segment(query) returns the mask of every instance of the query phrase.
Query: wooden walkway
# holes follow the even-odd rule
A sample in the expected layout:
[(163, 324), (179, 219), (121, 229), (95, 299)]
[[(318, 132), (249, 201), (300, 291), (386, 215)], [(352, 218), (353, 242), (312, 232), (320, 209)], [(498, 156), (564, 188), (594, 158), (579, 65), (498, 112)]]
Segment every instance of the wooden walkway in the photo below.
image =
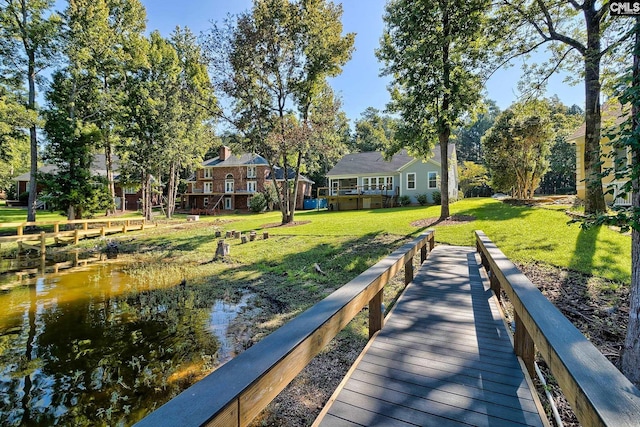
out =
[(369, 344), (352, 370), (316, 422), (320, 426), (533, 426), (548, 425), (540, 417), (537, 404), (519, 363), (492, 293), (480, 272), (480, 262), (474, 248), (445, 246), (437, 246), (403, 294), (387, 319), (383, 328)]

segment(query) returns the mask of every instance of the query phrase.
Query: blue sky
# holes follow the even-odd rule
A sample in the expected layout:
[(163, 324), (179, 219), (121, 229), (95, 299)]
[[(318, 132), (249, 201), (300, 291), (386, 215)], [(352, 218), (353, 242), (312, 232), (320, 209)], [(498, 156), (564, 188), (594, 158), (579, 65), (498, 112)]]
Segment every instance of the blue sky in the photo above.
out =
[[(373, 51), (379, 46), (379, 40), (383, 30), (382, 18), (386, 0), (342, 0), (344, 32), (356, 32), (355, 50), (351, 60), (345, 66), (342, 74), (330, 82), (334, 90), (342, 96), (343, 109), (351, 120), (357, 119), (364, 110), (370, 106), (383, 110), (389, 99), (387, 88), (389, 78), (379, 76), (380, 65)], [(168, 36), (176, 26), (187, 26), (196, 34), (211, 28), (211, 21), (222, 21), (229, 13), (234, 14), (250, 9), (252, 0), (141, 0), (147, 11), (147, 31), (159, 30), (163, 36)], [(488, 97), (496, 101), (501, 109), (505, 109), (517, 99), (517, 84), (520, 74), (520, 69), (518, 65), (508, 69), (499, 71), (490, 78), (486, 86)], [(576, 104), (583, 107), (584, 101), (584, 86), (570, 86), (562, 81), (562, 76), (555, 76), (550, 80), (547, 96), (557, 94), (564, 103), (569, 105)]]

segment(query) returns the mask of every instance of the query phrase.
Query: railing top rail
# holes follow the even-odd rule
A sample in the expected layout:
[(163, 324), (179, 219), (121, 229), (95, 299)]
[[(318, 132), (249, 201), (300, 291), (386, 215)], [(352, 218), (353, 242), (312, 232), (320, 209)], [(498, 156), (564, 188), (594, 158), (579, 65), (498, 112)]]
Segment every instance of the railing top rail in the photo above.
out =
[(533, 341), (536, 347), (549, 366), (582, 425), (587, 426), (637, 427), (640, 420), (640, 391), (565, 317), (497, 247), (482, 231), (475, 231), (477, 248), (489, 263), (491, 274), (496, 276)]
[[(144, 418), (136, 426), (158, 426), (245, 425), (252, 417), (243, 415), (248, 412), (253, 414), (262, 409), (256, 402), (262, 403), (265, 395), (280, 391), (289, 382), (273, 384), (266, 378), (275, 371), (278, 378), (289, 375), (296, 375), (321, 348), (347, 324), (378, 291), (372, 287), (384, 281), (383, 285), (410, 259), (433, 240), (433, 231), (430, 230), (401, 247), (331, 294), (251, 347)], [(305, 342), (307, 347), (301, 351)]]

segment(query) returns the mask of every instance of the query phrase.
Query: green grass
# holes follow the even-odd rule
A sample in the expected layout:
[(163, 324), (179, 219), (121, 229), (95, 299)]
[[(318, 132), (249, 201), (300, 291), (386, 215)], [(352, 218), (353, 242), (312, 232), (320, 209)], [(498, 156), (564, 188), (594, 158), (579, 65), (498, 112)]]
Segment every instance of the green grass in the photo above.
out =
[[(527, 263), (538, 262), (618, 281), (629, 282), (631, 269), (630, 237), (604, 227), (584, 230), (576, 224), (569, 225), (564, 206), (533, 207), (514, 206), (490, 199), (464, 199), (451, 205), (451, 213), (476, 217), (472, 222), (435, 227), (437, 243), (469, 246), (474, 244), (473, 230), (483, 230), (509, 258), (516, 262)], [(280, 212), (257, 214), (239, 214), (210, 217), (201, 217), (201, 221), (221, 223), (220, 229), (247, 232), (268, 230), (272, 237), (287, 236), (286, 248), (259, 249), (261, 245), (243, 245), (234, 252), (242, 257), (248, 257), (246, 262), (275, 262), (289, 250), (306, 251), (313, 245), (331, 245), (335, 242), (355, 241), (371, 236), (389, 235), (398, 241), (418, 234), (425, 229), (410, 225), (416, 220), (439, 217), (440, 206), (429, 206), (340, 212), (318, 211), (298, 211), (294, 220), (307, 224), (284, 227), (266, 227), (280, 222)], [(215, 239), (211, 233), (206, 234), (206, 241), (200, 244), (202, 229), (148, 237), (148, 241), (155, 247), (162, 247), (180, 258), (190, 259), (203, 251), (212, 255), (215, 251)], [(0, 208), (0, 222), (24, 221), (26, 210), (15, 208)], [(37, 220), (61, 220), (63, 216), (47, 212), (38, 212)], [(324, 260), (323, 254), (312, 252), (308, 259)], [(177, 217), (177, 223), (185, 220), (181, 217)], [(256, 253), (250, 252), (254, 246)]]
[[(451, 214), (474, 216), (477, 220), (457, 225), (435, 226), (437, 242), (452, 245), (474, 245), (473, 230), (483, 230), (512, 261), (525, 263), (539, 262), (613, 280), (630, 281), (631, 258), (630, 237), (604, 227), (583, 230), (578, 224), (568, 224), (569, 218), (565, 213), (567, 206), (530, 207), (526, 206), (514, 206), (490, 199), (480, 198), (463, 200), (451, 205)], [(310, 221), (310, 223), (291, 227), (281, 227), (269, 228), (269, 234), (295, 236), (356, 236), (386, 234), (401, 236), (411, 236), (419, 234), (424, 228), (412, 226), (412, 221), (439, 216), (439, 206), (429, 206), (357, 211), (334, 212), (324, 211), (304, 211), (296, 213), (295, 220), (301, 222)], [(215, 218), (233, 222), (225, 225), (225, 229), (233, 228), (244, 232), (251, 230), (262, 230), (266, 224), (279, 223), (281, 215), (277, 212), (256, 215), (232, 215)]]

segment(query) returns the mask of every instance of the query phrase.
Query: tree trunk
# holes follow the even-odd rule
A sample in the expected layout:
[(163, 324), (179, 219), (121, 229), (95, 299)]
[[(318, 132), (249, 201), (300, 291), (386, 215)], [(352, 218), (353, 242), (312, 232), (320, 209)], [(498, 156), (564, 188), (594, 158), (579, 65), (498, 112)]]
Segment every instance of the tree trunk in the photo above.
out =
[(167, 197), (166, 218), (171, 219), (175, 207), (176, 189), (177, 185), (176, 184), (176, 168), (177, 170), (176, 162), (171, 162), (169, 174), (169, 177), (167, 193)]
[(585, 75), (585, 140), (584, 157), (585, 179), (585, 213), (590, 214), (605, 212), (606, 208), (602, 186), (600, 147), (601, 127), (600, 90), (601, 90), (600, 75), (601, 46), (600, 39), (600, 23), (593, 8), (584, 10), (587, 29), (587, 48), (584, 55)]
[[(444, 91), (442, 103), (442, 108), (439, 114), (444, 117), (439, 117), (439, 139), (441, 155), (441, 208), (440, 219), (443, 220), (450, 216), (449, 205), (449, 177), (448, 173), (449, 169), (448, 146), (451, 128), (448, 118), (450, 106), (450, 94), (451, 88), (450, 75), (451, 71), (450, 56), (450, 41), (443, 43), (442, 48), (443, 80)], [(448, 4), (442, 4), (443, 30), (443, 35), (445, 40), (449, 40), (451, 30), (450, 26)]]
[[(632, 265), (630, 290), (629, 319), (621, 360), (621, 370), (631, 381), (640, 387), (640, 230), (632, 229), (632, 255), (631, 259)], [(640, 18), (636, 18), (635, 49), (633, 63), (633, 90), (637, 91), (640, 86)], [(640, 209), (640, 178), (636, 175), (632, 181), (632, 208), (636, 210)], [(640, 149), (635, 145), (631, 145), (631, 170), (635, 173), (640, 167)], [(640, 107), (637, 100), (632, 105), (633, 130), (635, 134), (640, 130)]]
[[(109, 134), (110, 133), (106, 132), (105, 139), (105, 161), (107, 177), (109, 195), (112, 202), (112, 208), (108, 209), (108, 213), (115, 213), (116, 209), (115, 202), (116, 196), (114, 178), (113, 170), (112, 147), (109, 138)], [(124, 201), (122, 201), (122, 213), (125, 210)]]
[[(29, 127), (30, 137), (30, 178), (28, 192), (29, 190), (27, 217), (27, 221), (31, 222), (36, 220), (37, 181), (36, 180), (37, 173), (38, 149), (36, 124)], [(32, 51), (28, 53), (28, 109), (35, 112), (35, 79), (36, 75), (35, 70), (35, 53)]]

